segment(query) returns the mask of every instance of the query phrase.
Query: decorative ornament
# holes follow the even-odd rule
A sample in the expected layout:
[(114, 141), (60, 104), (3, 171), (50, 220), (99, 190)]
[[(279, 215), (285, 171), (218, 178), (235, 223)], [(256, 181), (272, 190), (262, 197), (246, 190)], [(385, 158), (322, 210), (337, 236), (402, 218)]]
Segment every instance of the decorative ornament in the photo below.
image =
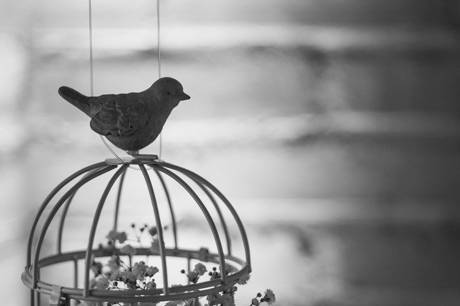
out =
[[(141, 306), (155, 305), (180, 306), (218, 305), (227, 306), (235, 305), (234, 295), (238, 285), (243, 285), (248, 281), (251, 270), (251, 263), (248, 239), (243, 225), (237, 213), (229, 201), (214, 185), (193, 171), (159, 159), (157, 155), (139, 154), (139, 150), (153, 142), (159, 135), (171, 111), (181, 101), (190, 99), (179, 82), (173, 78), (161, 76), (158, 34), (158, 56), (159, 78), (148, 90), (136, 93), (93, 96), (93, 83), (91, 0), (89, 0), (91, 96), (84, 95), (69, 87), (59, 87), (59, 95), (91, 118), (90, 128), (130, 155), (122, 159), (103, 141), (116, 157), (93, 164), (75, 172), (58, 184), (43, 201), (33, 221), (27, 245), (27, 260), (25, 270), (22, 274), (22, 281), (30, 290), (30, 306), (66, 306), (75, 305), (98, 306), (132, 305)], [(119, 229), (121, 206), (132, 193), (122, 196), (127, 172), (132, 169), (132, 174), (140, 175), (145, 185), (148, 199), (147, 203), (151, 208), (150, 224), (131, 224), (131, 233), (125, 229)], [(176, 208), (180, 205), (196, 208), (202, 215), (212, 238), (212, 245), (201, 244), (186, 248), (178, 242), (181, 234), (180, 224), (176, 219)], [(68, 229), (69, 210), (80, 200), (90, 201), (89, 196), (82, 196), (88, 186), (96, 189), (101, 195), (94, 208), (90, 228), (76, 227)], [(66, 274), (72, 276), (72, 285), (55, 280), (50, 281), (43, 277), (45, 269), (71, 267)], [(85, 247), (68, 250), (63, 249), (64, 233), (71, 233), (73, 238), (83, 234)], [(276, 300), (272, 290), (267, 290), (263, 298), (260, 293), (251, 301), (251, 305), (270, 304)], [(175, 195), (169, 191), (171, 186), (188, 194), (187, 200), (178, 204), (173, 201)], [(111, 227), (102, 243), (96, 241), (97, 229)], [(112, 194), (114, 198), (114, 214), (108, 218), (105, 212)], [(54, 222), (57, 226), (57, 237), (50, 238), (50, 227)], [(129, 203), (131, 211), (137, 212), (140, 203)], [(184, 280), (179, 284), (170, 281), (178, 277)], [(236, 243), (241, 246), (238, 253), (232, 247)], [(165, 231), (170, 231), (172, 239), (166, 239)], [(157, 13), (159, 18), (159, 0), (157, 0)], [(229, 231), (232, 225), (237, 231)]]
[[(21, 280), (31, 289), (31, 305), (42, 305), (41, 295), (49, 295), (49, 305), (72, 305), (83, 302), (89, 305), (149, 305), (163, 301), (180, 303), (191, 300), (198, 304), (200, 298), (204, 297), (209, 305), (232, 305), (235, 285), (245, 283), (251, 271), (249, 247), (248, 240), (242, 222), (228, 199), (211, 183), (199, 175), (182, 167), (159, 160), (154, 156), (138, 156), (128, 160), (110, 159), (91, 165), (76, 172), (60, 183), (46, 198), (33, 222), (27, 248), (27, 264)], [(140, 169), (134, 172), (143, 176), (152, 209), (152, 220), (155, 225), (142, 227), (138, 232), (151, 237), (150, 245), (142, 245), (141, 235), (130, 240), (126, 232), (118, 230), (121, 197), (126, 173), (131, 167)], [(64, 231), (70, 232), (66, 227), (67, 213), (74, 203), (86, 185), (93, 184), (96, 178), (104, 177), (112, 173), (106, 186), (96, 185), (101, 188), (101, 197), (95, 209), (90, 229), (73, 229), (72, 236), (78, 230), (87, 230), (87, 247), (83, 250), (63, 251), (62, 247)], [(195, 205), (203, 214), (214, 241), (213, 246), (199, 246), (191, 249), (182, 247), (178, 241), (180, 231), (175, 215), (175, 207), (166, 180), (172, 181), (189, 194), (189, 201), (180, 205)], [(97, 246), (95, 242), (96, 229), (106, 220), (103, 216), (104, 207), (108, 205), (107, 199), (118, 180), (118, 186), (115, 193), (115, 215), (112, 222), (112, 229), (107, 235), (108, 243)], [(60, 284), (43, 281), (40, 270), (63, 263), (72, 263), (73, 286), (64, 286)], [(56, 249), (50, 255), (42, 256), (45, 239), (49, 233), (49, 227), (54, 220), (58, 221), (59, 227), (56, 243)], [(243, 245), (244, 255), (241, 259), (235, 255), (228, 227), (232, 222), (238, 229), (238, 240)], [(173, 240), (169, 242), (172, 246), (166, 246), (164, 216), (160, 216), (160, 205), (167, 205)], [(169, 280), (171, 273), (182, 273), (186, 275), (185, 284), (177, 285), (171, 284)], [(183, 272), (171, 265), (169, 258), (183, 258)], [(160, 203), (157, 199), (160, 193), (164, 195), (167, 203)], [(159, 267), (149, 265), (156, 257)], [(211, 209), (218, 216), (216, 221), (212, 216)], [(224, 218), (225, 211), (230, 215), (230, 219)], [(78, 273), (83, 266), (83, 277)], [(135, 240), (135, 244), (126, 242)], [(157, 178), (153, 181), (152, 174)]]
[(170, 113), (181, 101), (190, 99), (190, 96), (184, 93), (182, 85), (175, 79), (168, 77), (163, 77), (158, 80), (150, 87), (146, 90), (138, 93), (116, 94), (107, 94), (99, 96), (91, 97), (86, 96), (71, 88), (64, 86), (59, 89), (59, 93), (62, 97), (87, 115), (91, 118), (90, 125), (93, 131), (105, 137), (117, 147), (130, 153), (136, 152), (150, 144), (158, 137)]

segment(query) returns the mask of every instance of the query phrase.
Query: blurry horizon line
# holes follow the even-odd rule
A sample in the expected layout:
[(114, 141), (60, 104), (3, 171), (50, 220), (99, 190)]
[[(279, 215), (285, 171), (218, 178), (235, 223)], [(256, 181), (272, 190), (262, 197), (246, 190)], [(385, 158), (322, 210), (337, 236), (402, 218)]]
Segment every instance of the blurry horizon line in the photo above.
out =
[[(208, 51), (237, 48), (264, 47), (297, 48), (309, 48), (321, 50), (325, 52), (366, 49), (374, 50), (383, 49), (409, 50), (430, 49), (442, 50), (447, 49), (460, 49), (460, 43), (457, 32), (444, 28), (428, 28), (424, 29), (398, 26), (378, 26), (374, 27), (344, 26), (292, 25), (262, 24), (241, 24), (235, 25), (221, 24), (209, 26), (208, 25), (169, 25), (162, 29), (162, 52), (186, 51)], [(139, 27), (125, 28), (108, 27), (102, 28), (94, 28), (95, 50), (95, 57), (100, 57), (130, 54), (136, 51), (148, 51), (154, 49), (156, 42), (154, 29), (150, 27)], [(34, 48), (40, 50), (44, 54), (58, 50), (71, 51), (75, 54), (83, 53), (86, 58), (88, 40), (87, 27), (71, 27), (65, 28), (43, 27), (33, 29), (35, 43)]]

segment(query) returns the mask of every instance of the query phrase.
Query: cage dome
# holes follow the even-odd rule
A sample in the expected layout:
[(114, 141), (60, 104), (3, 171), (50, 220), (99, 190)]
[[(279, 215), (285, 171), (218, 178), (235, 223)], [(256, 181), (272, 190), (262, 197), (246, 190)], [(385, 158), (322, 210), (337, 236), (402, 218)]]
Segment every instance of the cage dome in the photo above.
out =
[[(137, 156), (125, 160), (111, 159), (90, 165), (72, 174), (56, 186), (42, 203), (33, 221), (27, 247), (27, 263), (21, 279), (31, 292), (31, 305), (76, 305), (80, 303), (90, 305), (155, 305), (163, 302), (216, 296), (235, 290), (234, 284), (245, 282), (251, 271), (249, 244), (242, 222), (228, 199), (211, 183), (199, 175), (185, 168), (161, 160), (153, 156)], [(146, 200), (138, 203), (129, 203), (129, 209), (135, 214), (138, 210), (137, 205), (147, 205), (149, 213), (142, 216), (151, 221), (157, 247), (144, 246), (138, 237), (129, 252), (123, 252), (121, 240), (107, 238), (107, 245), (98, 244), (97, 237), (101, 231), (101, 227), (109, 229), (116, 234), (124, 216), (122, 207), (128, 207), (129, 189), (125, 186), (133, 176), (137, 178)], [(94, 285), (94, 277), (102, 271), (95, 272), (95, 261), (107, 262), (115, 257), (129, 264), (128, 271), (133, 271), (132, 261), (156, 264), (158, 268), (154, 281), (156, 285), (148, 288), (144, 286), (109, 290)], [(185, 240), (180, 238), (182, 226), (188, 225), (178, 220), (174, 190), (181, 190), (184, 195), (179, 204), (196, 210), (210, 239), (202, 244), (186, 245)], [(72, 218), (71, 209), (79, 206), (80, 200), (88, 201), (85, 191), (90, 185), (99, 195), (88, 208), (88, 226), (70, 226), (68, 220)], [(48, 280), (43, 271), (55, 267), (66, 271), (69, 282), (58, 281), (58, 277)], [(190, 278), (194, 263), (200, 264), (211, 277), (205, 280), (205, 275), (198, 280)], [(65, 248), (66, 241), (77, 241), (82, 242), (82, 247)], [(177, 285), (173, 280), (177, 273), (185, 282)], [(195, 240), (200, 240), (202, 235), (195, 235)], [(182, 271), (176, 265), (185, 267)]]

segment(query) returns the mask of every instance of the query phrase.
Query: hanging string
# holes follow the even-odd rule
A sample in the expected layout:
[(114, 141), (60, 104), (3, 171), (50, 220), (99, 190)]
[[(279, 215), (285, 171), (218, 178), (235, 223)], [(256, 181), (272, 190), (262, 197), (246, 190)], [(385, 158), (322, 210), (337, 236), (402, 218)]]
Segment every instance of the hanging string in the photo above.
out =
[[(93, 41), (94, 41), (93, 36), (93, 31), (92, 8), (92, 0), (88, 0), (88, 11), (89, 17), (88, 15), (89, 29), (89, 53), (90, 75), (90, 92), (91, 96), (94, 96), (94, 69), (93, 48), (94, 50)], [(105, 146), (111, 153), (113, 156), (121, 162), (123, 162), (122, 158), (113, 150), (102, 135), (98, 135)]]
[[(160, 40), (160, 0), (156, 0), (156, 10), (157, 30), (157, 58), (158, 74), (158, 78), (161, 78), (161, 61)], [(159, 139), (159, 152), (158, 156), (160, 160), (162, 156), (162, 132), (160, 132)]]
[[(94, 69), (93, 48), (94, 50), (93, 41), (94, 43), (93, 35), (92, 4), (92, 0), (88, 0), (88, 10), (89, 32), (89, 53), (90, 75), (90, 92), (91, 96), (94, 96)], [(156, 9), (157, 31), (157, 58), (158, 74), (158, 78), (161, 78), (161, 53), (160, 46), (161, 48), (160, 31), (160, 0), (156, 0)], [(114, 151), (103, 136), (99, 135), (101, 140), (105, 146), (112, 154), (116, 158), (120, 161), (123, 162), (122, 158)], [(158, 156), (161, 160), (162, 152), (162, 133), (160, 133), (159, 138), (159, 152)]]
[(89, 0), (88, 5), (88, 11), (89, 17), (88, 15), (89, 28), (88, 26), (89, 32), (89, 49), (90, 79), (90, 92), (91, 96), (94, 96), (94, 74), (93, 53), (93, 33), (92, 12), (92, 0)]

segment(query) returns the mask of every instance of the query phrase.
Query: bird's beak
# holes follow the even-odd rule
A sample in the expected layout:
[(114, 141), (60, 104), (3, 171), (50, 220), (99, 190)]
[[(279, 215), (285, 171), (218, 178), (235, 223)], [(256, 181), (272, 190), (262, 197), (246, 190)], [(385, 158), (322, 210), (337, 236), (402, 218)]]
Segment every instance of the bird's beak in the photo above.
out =
[(180, 95), (180, 99), (181, 101), (185, 100), (189, 100), (190, 98), (190, 96), (185, 93), (183, 93)]

